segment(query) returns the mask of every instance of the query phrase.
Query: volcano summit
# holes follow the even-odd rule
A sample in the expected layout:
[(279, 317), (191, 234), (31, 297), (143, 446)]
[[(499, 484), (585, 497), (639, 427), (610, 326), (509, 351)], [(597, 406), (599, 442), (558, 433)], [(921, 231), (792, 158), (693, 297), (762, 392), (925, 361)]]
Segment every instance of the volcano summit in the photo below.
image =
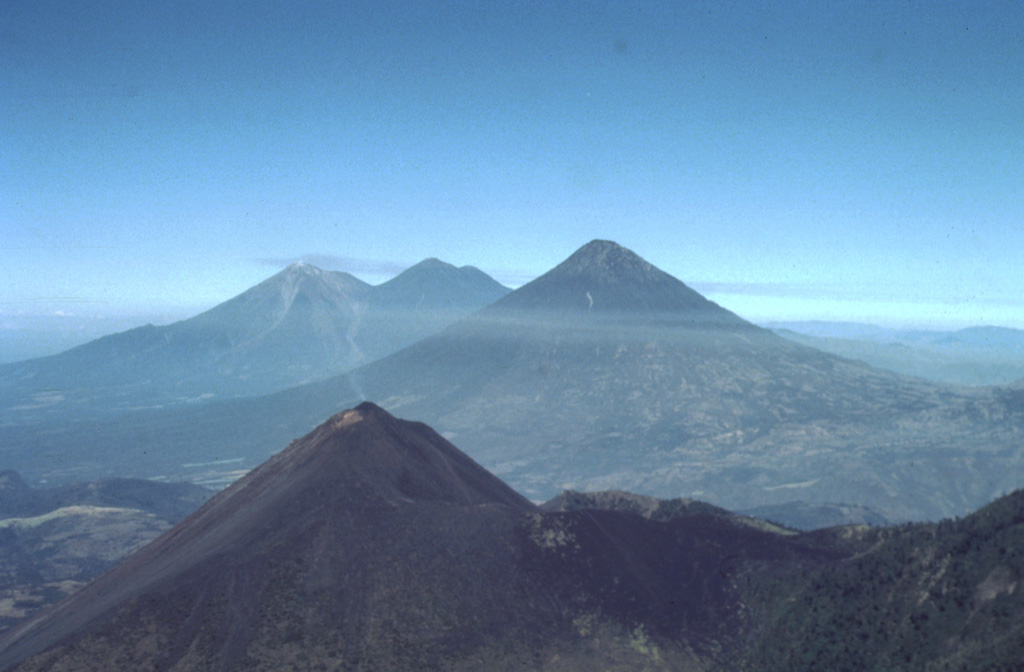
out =
[(455, 669), (584, 669), (598, 661), (614, 661), (630, 669), (700, 669), (700, 662), (722, 658), (744, 631), (739, 595), (720, 563), (818, 561), (833, 556), (783, 536), (737, 523), (725, 516), (698, 514), (660, 523), (617, 511), (543, 512), (465, 456), (426, 425), (398, 420), (370, 402), (334, 416), (210, 501), (190, 518), (69, 599), (0, 638), (0, 669), (98, 671), (116, 669), (215, 670), (339, 669), (370, 670)]

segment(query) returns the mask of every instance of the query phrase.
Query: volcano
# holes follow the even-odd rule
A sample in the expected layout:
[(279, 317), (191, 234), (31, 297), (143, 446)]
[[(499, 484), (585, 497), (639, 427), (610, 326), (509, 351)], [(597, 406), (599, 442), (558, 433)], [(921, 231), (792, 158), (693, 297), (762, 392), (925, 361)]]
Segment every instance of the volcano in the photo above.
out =
[(785, 536), (739, 524), (727, 516), (698, 514), (657, 522), (612, 509), (544, 513), (423, 424), (399, 420), (370, 402), (336, 415), (209, 501), (195, 514), (72, 597), (0, 638), (0, 669), (51, 670), (169, 669), (178, 670), (344, 669), (383, 670), (582, 668), (600, 660), (632, 669), (698, 669), (704, 662), (727, 659), (745, 629), (739, 595), (731, 574), (746, 563), (815, 562), (835, 557)]
[(19, 424), (59, 415), (62, 419), (141, 407), (159, 407), (265, 394), (321, 379), (392, 353), (432, 334), (501, 297), (509, 291), (481, 271), (469, 266), (459, 268), (436, 259), (427, 259), (379, 286), (372, 286), (347, 273), (323, 270), (307, 263), (295, 263), (243, 293), (197, 316), (165, 326), (146, 326), (107, 336), (54, 356), (0, 366), (0, 403)]
[(560, 321), (574, 315), (585, 314), (592, 316), (626, 315), (645, 320), (662, 319), (692, 326), (712, 326), (738, 328), (748, 328), (754, 326), (705, 298), (679, 280), (657, 268), (631, 251), (611, 241), (595, 240), (582, 247), (553, 269), (504, 298), (488, 312), (493, 314), (509, 311), (532, 312), (541, 320)]
[(77, 459), (98, 467), (115, 463), (137, 475), (189, 475), (181, 464), (233, 458), (241, 467), (257, 464), (292, 437), (307, 432), (323, 418), (371, 398), (390, 411), (426, 422), (529, 498), (541, 502), (565, 490), (625, 490), (664, 498), (693, 497), (733, 510), (794, 503), (866, 506), (888, 521), (959, 516), (1018, 486), (1024, 407), (1014, 390), (950, 388), (904, 377), (791, 342), (738, 317), (614, 242), (593, 240), (547, 273), (438, 333), (379, 360), (334, 377), (267, 396), (190, 409), (128, 414), (116, 421), (58, 422), (32, 433), (0, 426), (0, 439), (8, 448), (9, 466), (27, 474), (32, 470), (16, 460), (51, 454), (67, 462), (67, 446), (77, 446)]

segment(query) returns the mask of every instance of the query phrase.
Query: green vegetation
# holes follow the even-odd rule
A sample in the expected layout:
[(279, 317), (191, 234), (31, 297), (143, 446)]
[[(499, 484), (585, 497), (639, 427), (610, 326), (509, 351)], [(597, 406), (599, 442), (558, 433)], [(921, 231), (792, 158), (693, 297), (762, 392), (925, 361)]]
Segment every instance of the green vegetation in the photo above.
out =
[(761, 620), (752, 624), (759, 632), (758, 643), (750, 650), (750, 670), (801, 670), (1017, 670), (1024, 659), (1024, 628), (1019, 617), (1024, 608), (1024, 491), (1001, 499), (965, 519), (869, 531), (862, 540), (873, 546), (848, 560), (805, 575), (795, 573), (751, 586), (752, 601)]

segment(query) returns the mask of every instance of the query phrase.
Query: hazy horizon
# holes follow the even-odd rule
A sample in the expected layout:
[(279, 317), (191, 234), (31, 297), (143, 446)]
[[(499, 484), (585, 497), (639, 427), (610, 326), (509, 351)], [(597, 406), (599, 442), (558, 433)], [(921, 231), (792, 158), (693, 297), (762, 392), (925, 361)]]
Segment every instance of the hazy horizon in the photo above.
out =
[(0, 196), (4, 232), (0, 242), (0, 349), (10, 343), (128, 328), (130, 320), (184, 319), (242, 292), (292, 260), (311, 258), (375, 284), (428, 256), (478, 268), (513, 288), (541, 274), (593, 238), (613, 239), (751, 322), (812, 319), (948, 329), (984, 324), (1024, 329), (1024, 280), (1017, 257), (1024, 244), (1024, 94), (1024, 56), (1016, 29), (1024, 20), (1020, 3), (625, 3), (491, 4), (393, 2), (305, 3), (63, 3), (14, 1), (0, 6), (0, 81), (5, 81)]
[[(59, 353), (99, 338), (150, 324), (160, 326), (191, 318), (242, 293), (237, 292), (207, 305), (181, 306), (111, 308), (99, 302), (64, 300), (66, 307), (50, 312), (0, 310), (0, 365)], [(1020, 329), (1012, 324), (998, 324), (983, 322), (944, 322), (936, 316), (935, 320), (910, 318), (885, 320), (873, 319), (870, 303), (861, 314), (846, 304), (846, 311), (831, 317), (835, 310), (828, 300), (806, 301), (795, 290), (792, 297), (781, 294), (769, 306), (789, 306), (780, 313), (759, 311), (757, 307), (759, 293), (747, 294), (749, 313), (737, 308), (735, 304), (743, 304), (743, 288), (712, 283), (685, 283), (707, 298), (745, 319), (761, 326), (771, 327), (771, 323), (818, 322), (867, 325), (897, 330), (953, 331), (970, 327), (991, 326)], [(406, 269), (391, 269), (393, 273), (386, 275), (378, 269), (352, 264), (346, 271), (369, 284), (378, 285), (396, 276)], [(327, 259), (307, 261), (327, 270), (343, 270)], [(268, 273), (267, 278), (302, 258), (294, 260), (281, 260), (282, 269)], [(515, 290), (529, 281), (522, 282), (502, 284)], [(799, 310), (802, 303), (810, 307), (806, 313)]]

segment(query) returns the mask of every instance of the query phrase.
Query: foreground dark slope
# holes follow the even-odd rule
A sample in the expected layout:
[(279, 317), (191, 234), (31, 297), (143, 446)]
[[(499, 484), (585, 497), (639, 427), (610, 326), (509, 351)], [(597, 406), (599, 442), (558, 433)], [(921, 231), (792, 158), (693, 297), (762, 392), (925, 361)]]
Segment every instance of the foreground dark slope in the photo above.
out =
[[(834, 562), (746, 565), (730, 568), (744, 597), (748, 646), (731, 668), (751, 672), (793, 672), (809, 670), (858, 672), (865, 670), (974, 672), (984, 670), (1008, 672), (1024, 669), (1024, 595), (1019, 588), (1024, 580), (1024, 491), (1016, 491), (961, 519), (881, 528), (850, 526), (823, 529), (798, 536), (800, 544), (831, 550), (837, 556)], [(570, 510), (590, 508), (632, 511), (653, 519), (668, 520), (713, 508), (699, 501), (657, 500), (621, 492), (565, 493), (543, 506), (550, 510)], [(758, 525), (757, 519), (731, 517), (734, 522)], [(733, 516), (719, 509), (718, 516)]]
[(53, 356), (0, 367), (0, 405), (8, 422), (21, 423), (139, 407), (177, 405), (209, 400), (264, 394), (326, 377), (391, 353), (436, 332), (509, 292), (483, 272), (471, 267), (460, 268), (429, 258), (375, 288), (343, 272), (325, 271), (305, 263), (294, 264), (251, 289), (195, 317), (165, 326), (148, 326), (108, 336)]
[(350, 670), (739, 670), (750, 672), (813, 670), (1017, 670), (1024, 661), (1021, 584), (1024, 568), (1024, 492), (1006, 496), (963, 520), (889, 528), (835, 528), (797, 535), (693, 501), (658, 501), (625, 493), (567, 493), (541, 510), (504, 485), (423, 424), (399, 421), (368, 402), (333, 417), (206, 504), (194, 515), (74, 596), (0, 637), (0, 669), (67, 671), (126, 669), (191, 670), (345, 669)]
[(76, 595), (0, 638), (0, 669), (55, 670), (161, 669), (166, 670), (357, 669), (368, 670), (450, 669), (569, 670), (593, 668), (703, 670), (733, 661), (749, 624), (732, 575), (748, 566), (816, 565), (844, 555), (737, 523), (728, 517), (702, 512), (660, 523), (619, 511), (582, 510), (544, 514), (423, 424), (400, 421), (368, 402), (334, 417), (210, 501), (193, 516)]
[(993, 671), (1008, 672), (1024, 669), (1024, 541), (1024, 490), (1002, 498), (963, 519), (875, 530), (835, 530), (816, 533), (819, 538), (844, 533), (864, 549), (850, 560), (814, 570), (778, 574), (769, 582), (763, 576), (747, 585), (758, 585), (748, 604), (760, 623), (749, 655), (751, 670), (781, 672), (810, 669), (835, 671), (886, 670), (965, 672)]
[(692, 496), (735, 510), (796, 501), (866, 506), (889, 521), (963, 514), (1018, 486), (1024, 466), (1024, 396), (1014, 389), (961, 391), (908, 379), (792, 343), (746, 322), (613, 242), (593, 241), (546, 274), (468, 318), (393, 355), (337, 377), (266, 397), (179, 411), (131, 414), (116, 422), (63, 423), (42, 430), (0, 427), (8, 465), (29, 472), (22, 462), (50, 455), (67, 455), (69, 444), (81, 447), (71, 462), (88, 469), (132, 469), (134, 474), (185, 474), (182, 463), (234, 458), (249, 467), (322, 418), (366, 398), (377, 399), (385, 408), (428, 422), (529, 497), (543, 500), (564, 489), (625, 489), (665, 497)]

